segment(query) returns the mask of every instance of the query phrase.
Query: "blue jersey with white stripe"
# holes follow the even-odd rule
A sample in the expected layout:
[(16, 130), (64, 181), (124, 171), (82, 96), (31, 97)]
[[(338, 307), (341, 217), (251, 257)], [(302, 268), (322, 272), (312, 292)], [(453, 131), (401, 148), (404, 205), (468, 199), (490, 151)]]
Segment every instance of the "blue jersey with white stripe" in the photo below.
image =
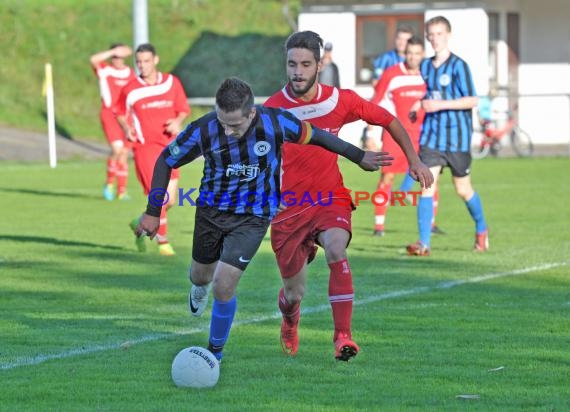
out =
[[(434, 150), (456, 152), (469, 152), (473, 130), (471, 109), (463, 110), (443, 110), (431, 113), (426, 113), (420, 138), (420, 145)], [(452, 53), (448, 59), (436, 69), (432, 63), (433, 58), (424, 59), (420, 67), (422, 76), (427, 86), (427, 99), (446, 100), (451, 100), (469, 96), (476, 96), (473, 80), (468, 64), (463, 60)]]
[(200, 156), (204, 156), (204, 168), (196, 205), (214, 207), (220, 210), (238, 214), (250, 214), (270, 219), (276, 214), (280, 196), (279, 178), (281, 155), (281, 147), (284, 142), (308, 143), (312, 135), (312, 129), (309, 123), (301, 121), (285, 110), (256, 106), (257, 113), (246, 133), (240, 139), (226, 135), (214, 111), (189, 124), (165, 150), (167, 164), (174, 169), (190, 162)]
[(396, 49), (393, 49), (384, 53), (383, 53), (376, 58), (373, 63), (374, 75), (374, 79), (379, 79), (385, 70), (389, 67), (404, 61), (406, 57), (401, 56), (397, 53)]

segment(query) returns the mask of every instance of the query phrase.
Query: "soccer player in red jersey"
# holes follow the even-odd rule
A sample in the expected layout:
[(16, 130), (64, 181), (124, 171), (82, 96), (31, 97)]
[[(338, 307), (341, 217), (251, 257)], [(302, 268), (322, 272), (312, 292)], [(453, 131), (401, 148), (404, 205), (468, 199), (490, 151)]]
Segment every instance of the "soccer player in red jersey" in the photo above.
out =
[(105, 199), (110, 201), (115, 198), (114, 184), (117, 179), (117, 198), (122, 199), (128, 199), (126, 191), (128, 172), (128, 154), (131, 146), (117, 120), (114, 110), (123, 87), (130, 81), (135, 78), (134, 70), (125, 64), (124, 59), (132, 55), (132, 50), (126, 45), (115, 43), (107, 50), (101, 51), (91, 56), (90, 61), (93, 70), (99, 81), (101, 100), (100, 120), (104, 133), (111, 148), (111, 152), (107, 160), (107, 176), (103, 194)]
[[(293, 355), (298, 351), (298, 326), (300, 318), (300, 304), (304, 294), (307, 275), (307, 266), (316, 256), (317, 244), (323, 247), (330, 270), (329, 295), (333, 315), (335, 355), (337, 359), (347, 361), (358, 353), (359, 348), (352, 339), (351, 328), (352, 308), (354, 294), (351, 271), (347, 258), (346, 249), (351, 237), (351, 221), (352, 203), (337, 163), (337, 155), (318, 148), (309, 147), (299, 151), (294, 145), (285, 144), (282, 149), (282, 193), (293, 193), (297, 199), (307, 195), (312, 199), (320, 199), (315, 203), (300, 202), (288, 206), (275, 217), (271, 225), (271, 240), (283, 281), (283, 287), (279, 292), (278, 304), (283, 316), (281, 331), (281, 342), (285, 353)], [(422, 187), (430, 187), (433, 177), (426, 166), (421, 163), (405, 130), (399, 121), (386, 110), (359, 97), (354, 91), (324, 85), (317, 83), (317, 76), (321, 66), (319, 53), (324, 43), (319, 35), (311, 31), (293, 33), (285, 43), (288, 84), (268, 99), (265, 106), (284, 108), (302, 120), (308, 121), (315, 126), (337, 134), (343, 125), (361, 119), (368, 123), (386, 127), (402, 148), (408, 159), (412, 176), (420, 182)]]
[[(153, 45), (147, 43), (138, 46), (135, 55), (139, 76), (125, 86), (118, 104), (118, 119), (129, 140), (133, 141), (133, 151), (137, 177), (143, 188), (145, 195), (149, 195), (154, 166), (157, 158), (171, 141), (182, 129), (182, 123), (190, 113), (190, 108), (183, 88), (178, 78), (171, 74), (158, 71), (159, 58)], [(166, 206), (162, 211), (160, 218), (160, 227), (156, 237), (161, 255), (175, 255), (174, 251), (167, 238)], [(179, 171), (175, 169), (172, 173), (168, 190), (168, 206), (175, 205), (179, 175)], [(146, 251), (144, 237), (137, 237), (136, 241), (139, 251)], [(138, 224), (139, 217), (131, 222), (131, 229), (135, 229)], [(127, 123), (127, 116), (133, 119)]]
[[(418, 99), (422, 99), (426, 93), (426, 86), (419, 69), (424, 53), (423, 40), (414, 36), (408, 40), (405, 50), (405, 61), (391, 66), (385, 70), (383, 75), (375, 86), (375, 92), (371, 102), (380, 105), (388, 110), (399, 119), (411, 138), (414, 148), (418, 153), (419, 147), (419, 138), (421, 131), (422, 123), (425, 113), (421, 108), (415, 112), (410, 111)], [(383, 198), (374, 203), (375, 211), (375, 221), (374, 236), (383, 236), (386, 213), (389, 201), (395, 174), (407, 173), (408, 165), (403, 152), (387, 131), (383, 129), (382, 140), (382, 150), (390, 153), (395, 159), (390, 166), (383, 167), (377, 190), (386, 194), (387, 199)], [(434, 195), (434, 222), (436, 213), (438, 193), (437, 188)], [(432, 232), (443, 233), (432, 221)]]

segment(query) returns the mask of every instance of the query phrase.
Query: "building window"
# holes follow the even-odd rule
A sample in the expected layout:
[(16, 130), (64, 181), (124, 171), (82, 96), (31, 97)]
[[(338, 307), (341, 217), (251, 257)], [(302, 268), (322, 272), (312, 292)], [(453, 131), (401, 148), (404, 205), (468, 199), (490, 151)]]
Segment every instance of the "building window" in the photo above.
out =
[(403, 15), (357, 16), (356, 25), (356, 41), (357, 45), (356, 50), (356, 84), (363, 85), (372, 82), (373, 62), (376, 57), (384, 52), (394, 48), (394, 40), (397, 29), (404, 26), (409, 27), (413, 30), (416, 35), (423, 37), (424, 25), (424, 14), (415, 14), (411, 15)]

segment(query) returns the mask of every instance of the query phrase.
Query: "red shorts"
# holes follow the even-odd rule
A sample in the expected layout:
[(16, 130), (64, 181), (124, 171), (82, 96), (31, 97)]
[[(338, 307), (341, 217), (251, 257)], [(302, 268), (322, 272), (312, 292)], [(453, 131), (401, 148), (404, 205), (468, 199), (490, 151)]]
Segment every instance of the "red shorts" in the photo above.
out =
[[(393, 157), (392, 165), (388, 166), (382, 166), (382, 173), (389, 173), (400, 174), (405, 173), (409, 170), (409, 165), (406, 157), (401, 148), (387, 132), (384, 132), (382, 136), (382, 152), (389, 152), (389, 155)], [(412, 143), (417, 154), (419, 148), (419, 143), (417, 139), (415, 141), (412, 137)]]
[(334, 203), (328, 206), (317, 205), (305, 210), (301, 213), (279, 222), (271, 224), (271, 244), (276, 257), (282, 278), (289, 278), (297, 274), (306, 262), (310, 263), (316, 256), (319, 233), (332, 228), (342, 228), (351, 234), (351, 219), (352, 207), (348, 205), (339, 205)]
[[(153, 174), (156, 160), (165, 148), (163, 146), (155, 145), (145, 145), (137, 144), (134, 148), (133, 153), (135, 166), (137, 177), (143, 188), (144, 193), (146, 196), (150, 192)], [(177, 169), (173, 169), (170, 180), (179, 179), (180, 175), (180, 171)]]
[(100, 118), (102, 127), (107, 140), (109, 145), (113, 145), (117, 142), (122, 142), (123, 146), (128, 148), (132, 148), (132, 143), (125, 138), (124, 132), (116, 118), (115, 114), (111, 110), (106, 108), (102, 108), (100, 114)]

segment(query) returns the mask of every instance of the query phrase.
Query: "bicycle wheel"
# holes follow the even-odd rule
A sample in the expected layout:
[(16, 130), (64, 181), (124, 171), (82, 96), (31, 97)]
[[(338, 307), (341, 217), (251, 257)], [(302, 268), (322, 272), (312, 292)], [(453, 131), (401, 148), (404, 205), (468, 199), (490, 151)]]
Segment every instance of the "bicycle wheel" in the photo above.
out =
[(523, 130), (516, 126), (512, 131), (510, 136), (513, 149), (519, 157), (530, 157), (533, 153), (533, 145), (531, 140), (530, 135)]
[(481, 159), (485, 157), (489, 154), (491, 145), (487, 143), (483, 142), (478, 146), (472, 146), (471, 151), (471, 157), (474, 159)]

